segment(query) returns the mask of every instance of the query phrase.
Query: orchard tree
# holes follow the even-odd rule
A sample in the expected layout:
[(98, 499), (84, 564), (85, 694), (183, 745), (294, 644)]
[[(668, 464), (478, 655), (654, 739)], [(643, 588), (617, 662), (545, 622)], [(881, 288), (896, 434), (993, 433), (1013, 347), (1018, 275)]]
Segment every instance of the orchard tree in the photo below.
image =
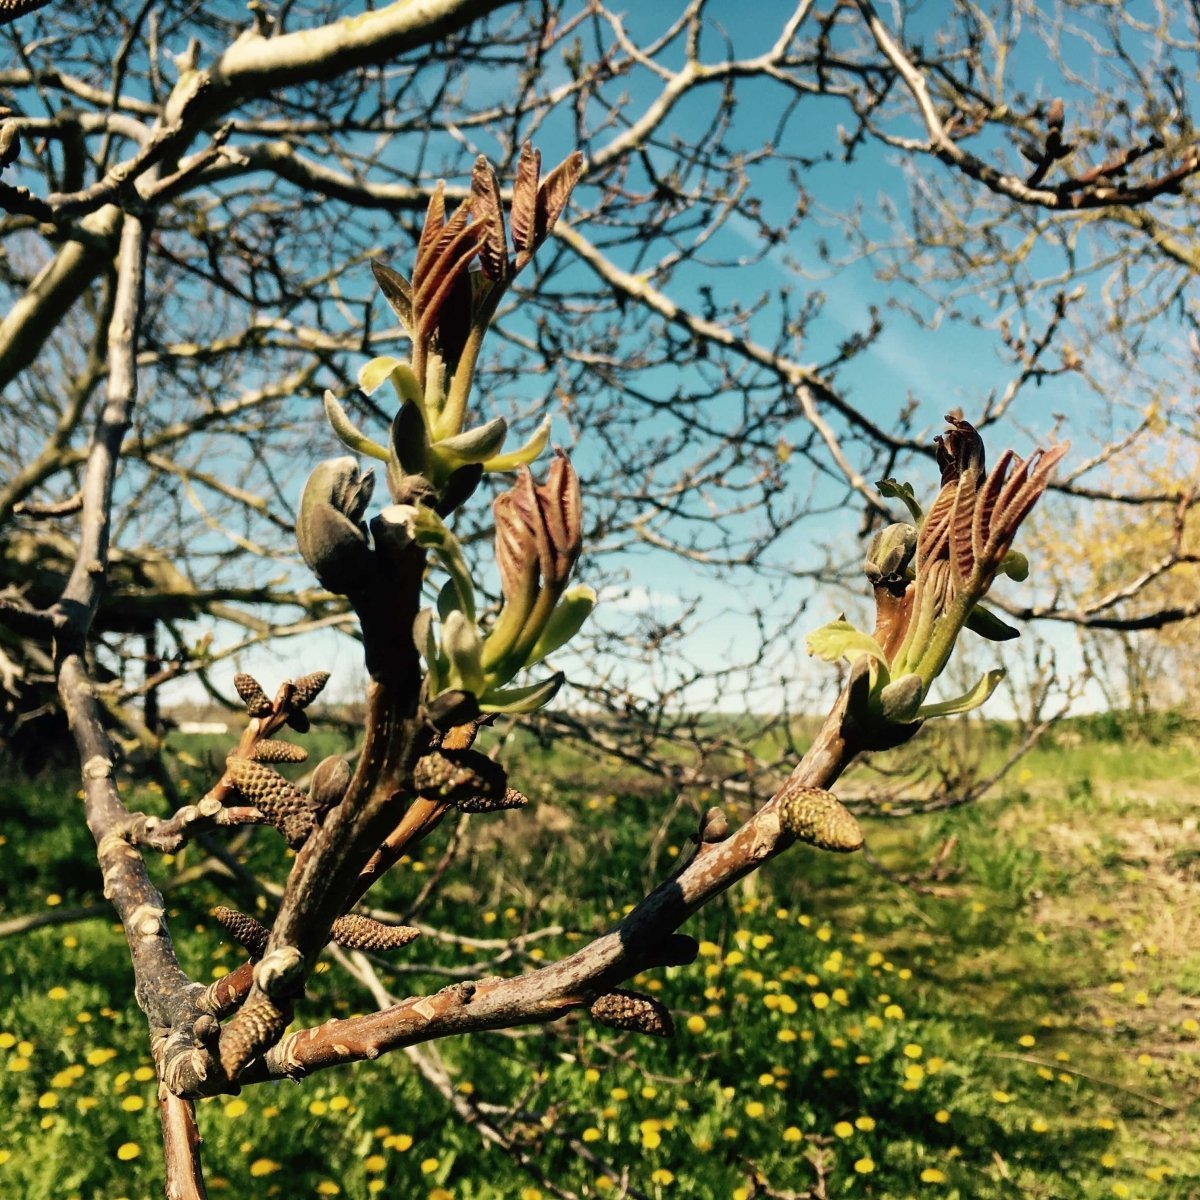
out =
[[(727, 36), (703, 2), (631, 22), (600, 5), (432, 2), (343, 16), (324, 3), (230, 8), (11, 5), (1, 197), (9, 310), (0, 328), (7, 466), (0, 504), (7, 595), (3, 667), (13, 691), (52, 678), (77, 749), (105, 889), (123, 922), (158, 1067), (169, 1195), (203, 1195), (193, 1104), (198, 1097), (357, 1061), (447, 1035), (550, 1021), (580, 1007), (616, 1028), (667, 1034), (670, 1014), (620, 985), (639, 972), (692, 960), (696, 943), (679, 929), (697, 909), (798, 840), (839, 852), (861, 847), (859, 825), (829, 789), (856, 757), (907, 743), (927, 720), (977, 708), (1000, 681), (994, 670), (955, 700), (929, 695), (966, 629), (995, 640), (1017, 632), (982, 602), (999, 575), (1023, 581), (1030, 565), (1012, 544), (1066, 451), (1059, 420), (1043, 420), (1028, 394), (1055, 383), (1102, 420), (1053, 485), (1061, 499), (1146, 508), (1169, 499), (1186, 527), (1196, 501), (1183, 476), (1123, 491), (1105, 471), (1155, 436), (1196, 437), (1187, 397), (1163, 394), (1152, 422), (1112, 381), (1179, 352), (1154, 319), (1186, 304), (1187, 232), (1170, 234), (1198, 165), (1184, 91), (1168, 70), (1136, 71), (1151, 33), (1099, 5), (1086, 34), (1107, 39), (1127, 87), (1074, 82), (1075, 27), (961, 3), (937, 30), (900, 30), (868, 4), (800, 5), (774, 28)], [(287, 1033), (325, 945), (399, 950), (413, 934), (353, 912), (369, 888), (451, 812), (491, 812), (524, 803), (501, 764), (473, 746), (480, 728), (501, 713), (527, 713), (627, 760), (653, 764), (664, 741), (717, 750), (694, 699), (741, 686), (748, 714), (780, 703), (776, 677), (797, 667), (796, 613), (830, 594), (835, 613), (856, 579), (864, 622), (808, 616), (808, 653), (846, 668), (840, 692), (804, 753), (786, 737), (787, 782), (766, 787), (755, 764), (735, 784), (750, 803), (736, 829), (722, 807), (700, 813), (692, 855), (604, 935), (550, 966), (397, 1001), (378, 985), (379, 1012)], [(303, 757), (281, 728), (303, 729), (325, 673), (297, 669), (272, 697), (246, 672), (234, 678), (249, 722), (209, 792), (164, 817), (129, 811), (109, 730), (152, 754), (163, 747), (143, 700), (168, 678), (193, 672), (212, 689), (215, 664), (317, 627), (350, 629), (365, 653), (364, 740), (355, 761), (324, 759), (301, 792), (271, 766)], [(244, 966), (204, 988), (177, 961), (146, 856), (176, 850), (203, 831), (271, 824), (296, 851), (270, 928), (232, 909), (217, 916), (248, 953)], [(859, 370), (885, 348), (895, 320), (990, 329), (989, 286), (1012, 377), (931, 438), (929, 404), (951, 408), (932, 368), (925, 395), (864, 401)], [(602, 553), (627, 572), (652, 548), (702, 573), (764, 580), (734, 655), (689, 658), (689, 617), (604, 622)], [(801, 244), (831, 273), (863, 255), (895, 289), (896, 314), (865, 306), (839, 339), (813, 286), (763, 286), (766, 267), (802, 278)], [(889, 150), (905, 157), (911, 202), (818, 214), (817, 181)], [(1167, 610), (1133, 576), (1114, 599), (1028, 604), (1036, 616), (1117, 629), (1196, 616), (1196, 596)], [(1063, 67), (1064, 98), (1030, 91), (1016, 65), (1029, 40)], [(985, 459), (982, 432), (1030, 421), (1052, 448)], [(1114, 330), (1098, 326), (1075, 277), (1122, 282)], [(386, 501), (357, 457), (313, 454), (320, 403), (331, 431), (354, 455), (379, 460)], [(565, 674), (538, 666), (570, 646), (575, 701), (547, 716)], [(863, 514), (859, 548), (821, 530), (850, 505)], [(243, 631), (231, 646), (196, 639), (196, 617)], [(1164, 53), (1184, 53), (1190, 17), (1169, 15)], [(1182, 533), (1159, 576), (1195, 567)], [(562, 151), (546, 173), (530, 141)]]

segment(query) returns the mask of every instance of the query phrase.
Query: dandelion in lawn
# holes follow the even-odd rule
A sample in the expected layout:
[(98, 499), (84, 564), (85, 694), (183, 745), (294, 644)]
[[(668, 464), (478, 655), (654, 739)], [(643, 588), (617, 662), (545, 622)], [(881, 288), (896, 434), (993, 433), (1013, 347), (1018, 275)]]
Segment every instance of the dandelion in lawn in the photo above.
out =
[(123, 1161), (130, 1161), (140, 1156), (141, 1152), (140, 1146), (136, 1143), (131, 1142), (127, 1142), (120, 1145), (115, 1152), (118, 1160)]
[(422, 1173), (427, 1175), (436, 1172), (440, 1164), (439, 1159), (430, 1157), (421, 1161), (420, 1165), (420, 1169)]
[(875, 1167), (874, 1159), (865, 1156), (856, 1160), (853, 1165), (855, 1172), (859, 1174), (868, 1174), (874, 1171)]
[(944, 1172), (937, 1168), (930, 1167), (923, 1169), (920, 1176), (921, 1182), (926, 1183), (942, 1183), (946, 1182), (947, 1177)]
[(851, 1137), (854, 1132), (854, 1126), (848, 1121), (843, 1120), (836, 1123), (833, 1128), (833, 1133), (838, 1137), (844, 1139)]
[(253, 1161), (249, 1167), (249, 1172), (252, 1177), (263, 1177), (275, 1173), (281, 1169), (281, 1164), (269, 1158), (260, 1158)]

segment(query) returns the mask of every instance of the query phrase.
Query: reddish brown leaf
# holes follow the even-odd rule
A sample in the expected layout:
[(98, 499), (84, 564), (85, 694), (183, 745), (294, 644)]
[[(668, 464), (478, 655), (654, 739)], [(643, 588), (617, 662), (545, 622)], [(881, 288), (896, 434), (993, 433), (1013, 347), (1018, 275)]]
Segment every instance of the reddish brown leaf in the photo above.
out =
[(444, 181), (439, 181), (430, 199), (425, 220), (419, 240), (414, 268), (413, 283), (414, 289), (424, 261), (428, 256), (432, 247), (441, 235), (445, 222)]
[(499, 185), (494, 171), (486, 157), (481, 155), (476, 160), (472, 176), (471, 214), (474, 220), (484, 226), (485, 232), (479, 254), (482, 271), (487, 278), (496, 281), (504, 280), (508, 273), (508, 253)]
[(532, 240), (535, 227), (540, 169), (540, 153), (527, 142), (521, 148), (516, 178), (513, 189), (510, 219), (513, 244), (518, 252), (532, 252)]
[(412, 303), (412, 288), (410, 283), (398, 272), (379, 261), (372, 261), (372, 271), (377, 284), (392, 310), (407, 329), (413, 325)]
[(548, 175), (538, 188), (535, 233), (531, 251), (543, 244), (566, 206), (573, 189), (582, 174), (584, 162), (582, 153), (575, 151)]

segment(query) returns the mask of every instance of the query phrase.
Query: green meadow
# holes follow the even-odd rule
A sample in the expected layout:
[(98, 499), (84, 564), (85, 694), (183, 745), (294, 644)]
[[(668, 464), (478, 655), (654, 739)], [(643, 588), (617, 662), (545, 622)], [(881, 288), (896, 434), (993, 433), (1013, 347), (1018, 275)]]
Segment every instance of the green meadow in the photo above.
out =
[[(678, 1030), (671, 1041), (615, 1033), (577, 1015), (557, 1024), (438, 1043), (457, 1106), (425, 1084), (406, 1055), (202, 1102), (198, 1110), (212, 1196), (380, 1196), (419, 1200), (534, 1199), (559, 1195), (747, 1200), (753, 1197), (1189, 1197), (1200, 1195), (1200, 1143), (1194, 1102), (1200, 1091), (1200, 728), (1182, 719), (1137, 726), (1109, 718), (1062, 723), (983, 801), (917, 819), (863, 818), (873, 861), (795, 848), (704, 911), (686, 930), (701, 940), (698, 962), (637, 980), (671, 1008)], [(0, 922), (33, 915), (55, 922), (3, 937), (0, 988), (0, 1196), (145, 1200), (162, 1194), (154, 1079), (143, 1021), (133, 1002), (123, 938), (107, 912), (61, 923), (58, 918), (102, 900), (73, 777), (6, 777), (0, 785)], [(709, 794), (672, 795), (617, 766), (589, 762), (529, 744), (510, 760), (511, 777), (533, 798), (529, 809), (469, 819), (457, 858), (418, 917), (429, 933), (376, 966), (394, 994), (413, 995), (465, 976), (515, 973), (562, 954), (603, 929), (684, 851)], [(241, 959), (206, 913), (217, 902), (255, 908), (252, 877), (282, 883), (288, 855), (269, 829), (223, 842), (250, 873), (231, 873), (201, 844), (152, 865), (166, 893), (180, 959), (196, 979), (214, 979)], [(445, 827), (368, 897), (377, 908), (403, 914), (442, 860), (450, 834)], [(370, 995), (330, 960), (312, 982), (300, 1021), (367, 1011)], [(190, 795), (204, 786), (207, 742), (189, 739)], [(483, 1139), (463, 1115), (477, 1113), (509, 1143), (503, 1150)], [(165, 812), (161, 792), (130, 784), (134, 804)], [(1005, 731), (995, 728), (987, 753), (1001, 756)]]

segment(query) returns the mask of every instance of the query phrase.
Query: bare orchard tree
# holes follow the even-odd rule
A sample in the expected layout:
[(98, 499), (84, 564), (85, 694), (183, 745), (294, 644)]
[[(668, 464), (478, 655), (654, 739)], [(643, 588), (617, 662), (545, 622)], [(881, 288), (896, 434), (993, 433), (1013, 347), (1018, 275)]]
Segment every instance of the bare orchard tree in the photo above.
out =
[[(1033, 424), (1039, 437), (1054, 432), (1037, 390), (1055, 384), (1096, 421), (1060, 494), (1076, 505), (1173, 506), (1186, 496), (1187, 461), (1152, 489), (1130, 481), (1129, 462), (1196, 435), (1192, 393), (1166, 394), (1187, 347), (1153, 333), (1155, 316), (1186, 300), (1189, 185), (1196, 165), (1186, 97), (1172, 81), (1196, 37), (1191, 15), (1163, 10), (1164, 39), (1107, 5), (1073, 7), (1070, 19), (956, 3), (936, 30), (908, 29), (868, 4), (802, 5), (726, 36), (721, 4), (693, 2), (625, 18), (599, 4), (463, 2), (388, 8), (343, 22), (341, 7), (310, 0), (278, 7), (88, 4), (11, 7), (3, 144), (0, 357), (0, 583), (15, 606), (50, 606), (70, 575), (88, 432), (103, 391), (122, 212), (135, 211), (149, 224), (137, 404), (123, 442), (119, 518), (91, 651), (103, 702), (126, 754), (159, 755), (158, 688), (185, 676), (222, 698), (235, 665), (287, 635), (356, 630), (347, 605), (290, 569), (297, 463), (327, 387), (360, 424), (387, 415), (354, 387), (353, 356), (403, 350), (405, 333), (372, 292), (366, 262), (413, 240), (437, 179), (464, 180), (481, 151), (509, 178), (530, 132), (549, 150), (586, 154), (572, 214), (495, 315), (499, 336), (479, 368), (480, 391), (527, 438), (547, 407), (585, 482), (604, 479), (588, 513), (588, 570), (602, 595), (626, 595), (590, 625), (570, 693), (608, 711), (622, 732), (587, 740), (676, 782), (728, 782), (729, 753), (746, 766), (731, 782), (748, 795), (796, 752), (786, 719), (775, 728), (779, 757), (761, 765), (692, 718), (718, 694), (775, 713), (814, 703), (795, 683), (793, 624), (822, 588), (858, 577), (844, 514), (859, 505), (864, 538), (888, 518), (871, 484), (923, 456), (943, 411), (959, 403), (980, 428)], [(1196, 603), (1163, 607), (1134, 574), (1067, 600), (1045, 588), (1024, 604), (1023, 615), (1110, 629), (1189, 619)], [(40, 747), (53, 676), (49, 646), (35, 634), (6, 632), (0, 646), (7, 717)], [(876, 358), (928, 356), (928, 328), (992, 329), (972, 345), (972, 363), (995, 357), (985, 396), (921, 371), (880, 391)], [(826, 300), (863, 261), (887, 284), (891, 310)], [(663, 606), (652, 578), (630, 588), (634, 566), (650, 555), (678, 558), (681, 597)], [(1059, 91), (1033, 91), (1020, 64), (1049, 47), (1060, 63)], [(732, 603), (740, 625), (718, 654), (702, 651)], [(560, 736), (576, 729), (563, 710), (537, 719)], [(911, 186), (874, 199), (880, 170)], [(1190, 564), (1175, 557), (1165, 569), (1185, 590)], [(1084, 38), (1095, 50), (1082, 76), (1073, 51)], [(469, 558), (487, 537), (480, 526), (462, 538)], [(1082, 299), (1074, 284), (1107, 280)]]
[[(431, 0), (343, 17), (334, 4), (254, 5), (250, 22), (221, 5), (9, 5), (8, 111), (0, 127), (6, 316), (0, 324), (3, 438), (4, 675), (17, 688), (52, 679), (73, 734), (106, 892), (122, 919), (158, 1068), (169, 1194), (202, 1196), (193, 1100), (264, 1080), (302, 1075), (452, 1034), (548, 1021), (579, 1007), (620, 1028), (667, 1033), (669, 1013), (619, 986), (637, 972), (692, 959), (687, 917), (798, 839), (843, 852), (861, 846), (861, 830), (829, 789), (855, 758), (909, 741), (927, 719), (976, 708), (1000, 682), (994, 670), (954, 701), (929, 696), (966, 627), (989, 639), (1016, 633), (981, 601), (999, 574), (1020, 581), (1029, 566), (1011, 544), (1064, 454), (1059, 431), (1027, 399), (1039, 383), (1071, 384), (1090, 364), (1061, 339), (1076, 299), (1072, 266), (1048, 306), (1039, 301), (1056, 259), (1023, 266), (1025, 224), (1111, 247), (1078, 270), (1118, 269), (1143, 213), (1178, 215), (1198, 165), (1189, 118), (1163, 74), (1164, 102), (1098, 113), (1063, 69), (1068, 103), (1014, 93), (1002, 70), (1025, 31), (966, 3), (926, 40), (866, 4), (800, 5), (750, 47), (730, 42), (700, 0), (632, 23), (600, 5)], [(598, 748), (652, 766), (662, 741), (685, 741), (701, 753), (675, 780), (700, 779), (725, 746), (696, 719), (697, 698), (743, 687), (747, 711), (783, 708), (777, 677), (795, 671), (797, 610), (863, 576), (871, 633), (840, 617), (808, 636), (810, 654), (850, 666), (814, 741), (802, 751), (783, 712), (784, 786), (765, 786), (753, 761), (735, 783), (751, 804), (736, 830), (720, 808), (702, 814), (690, 860), (606, 933), (563, 960), (521, 976), (464, 981), (433, 995), (381, 1000), (379, 1012), (282, 1035), (324, 946), (403, 947), (412, 932), (354, 914), (367, 889), (452, 811), (485, 812), (523, 803), (501, 766), (472, 745), (494, 714), (543, 711), (565, 680), (519, 674), (574, 645), (597, 669), (573, 682), (592, 705), (542, 717), (550, 731), (581, 728)], [(820, 173), (889, 148), (927, 166), (915, 179), (896, 298), (916, 316), (937, 273), (1013, 278), (1015, 317), (1001, 334), (1013, 377), (934, 442), (927, 426), (946, 409), (938, 378), (910, 402), (861, 400), (861, 370), (899, 316), (867, 312), (835, 337), (817, 295), (749, 282), (758, 272), (811, 270), (787, 249), (807, 239), (818, 262), (865, 251), (884, 264), (890, 216), (813, 215)], [(300, 671), (271, 698), (249, 675), (236, 678), (250, 720), (212, 789), (163, 819), (125, 807), (109, 728), (151, 752), (162, 746), (142, 699), (166, 678), (192, 672), (214, 690), (213, 663), (316, 627), (352, 629), (364, 649), (366, 735), (355, 765), (326, 759), (302, 793), (272, 768), (303, 753), (274, 734), (304, 726), (325, 674)], [(271, 928), (223, 912), (248, 962), (207, 989), (181, 969), (144, 856), (240, 824), (272, 824), (296, 851)], [(688, 661), (690, 612), (628, 626), (591, 613), (608, 557), (622, 571), (652, 548), (710, 577), (754, 573), (763, 585), (736, 646)], [(1175, 477), (1153, 490), (1090, 484), (1133, 445), (1188, 429), (1182, 405), (1143, 423), (1114, 408), (1056, 489), (1063, 497), (1145, 507), (1171, 498), (1185, 527), (1196, 500)], [(1037, 616), (1112, 626), (1195, 616), (1194, 599), (1166, 610), (1133, 578), (1114, 599), (1036, 602)], [(335, 440), (380, 463), (389, 499), (373, 508), (373, 478), (345, 454), (314, 466), (297, 509), (295, 464), (312, 467), (318, 396)], [(1005, 451), (988, 471), (979, 430), (1028, 420), (1056, 444), (1025, 459)], [(942, 481), (928, 512), (902, 476), (933, 453)], [(368, 262), (405, 237), (415, 244), (410, 277), (377, 263), (377, 305)], [(747, 135), (743, 96), (777, 96), (774, 128)], [(975, 209), (942, 201), (959, 186), (980, 206), (979, 246), (949, 237)], [(241, 629), (233, 646), (196, 641), (198, 615)], [(865, 546), (847, 552), (840, 512), (861, 511)], [(1189, 15), (1170, 16), (1172, 53), (1195, 43)], [(947, 302), (969, 328), (991, 315), (960, 297)], [(530, 134), (563, 161), (544, 178)], [(551, 436), (573, 449), (532, 470)], [(1111, 40), (1134, 33), (1097, 5)], [(1182, 550), (1158, 575), (1195, 565)], [(294, 568), (296, 543), (318, 586)]]
[[(887, 481), (883, 491), (906, 505), (912, 520), (889, 524), (871, 541), (866, 564), (876, 612), (873, 634), (840, 619), (811, 633), (808, 649), (824, 660), (852, 663), (848, 682), (788, 782), (735, 831), (719, 806), (704, 815), (690, 860), (654, 889), (609, 931), (560, 961), (514, 978), (481, 978), (387, 1004), (379, 1012), (288, 1032), (307, 978), (328, 943), (377, 951), (404, 947), (418, 934), (352, 912), (369, 888), (451, 812), (488, 813), (526, 804), (498, 762), (472, 748), (477, 732), (494, 714), (535, 711), (550, 701), (564, 680), (560, 672), (514, 687), (514, 678), (570, 641), (590, 614), (596, 595), (587, 585), (569, 586), (582, 547), (583, 501), (578, 476), (560, 451), (540, 485), (530, 470), (545, 438), (508, 452), (502, 416), (471, 426), (467, 411), (480, 344), (506, 288), (553, 229), (582, 167), (576, 154), (541, 180), (538, 155), (526, 145), (520, 159), (506, 228), (497, 180), (486, 160), (477, 162), (469, 198), (447, 219), (441, 191), (431, 201), (410, 279), (379, 264), (375, 275), (412, 340), (409, 358), (375, 357), (359, 373), (365, 391), (390, 381), (399, 402), (385, 447), (354, 427), (332, 393), (325, 399), (331, 425), (348, 447), (383, 462), (389, 501), (370, 517), (375, 477), (349, 456), (321, 462), (305, 485), (295, 531), (300, 552), (324, 588), (346, 597), (360, 622), (369, 678), (363, 744), (354, 770), (338, 755), (321, 761), (304, 794), (270, 765), (304, 758), (301, 747), (273, 736), (286, 725), (305, 731), (305, 710), (328, 681), (323, 671), (287, 681), (272, 700), (249, 674), (235, 679), (250, 718), (215, 787), (165, 820), (125, 809), (83, 649), (103, 573), (120, 434), (136, 395), (134, 362), (146, 228), (137, 216), (125, 217), (110, 338), (108, 401), (84, 474), (81, 555), (60, 601), (48, 612), (24, 615), (51, 627), (61, 694), (82, 762), (86, 809), (108, 895), (124, 924), (159, 1075), (168, 1196), (204, 1195), (193, 1100), (270, 1079), (296, 1078), (444, 1036), (550, 1021), (580, 1007), (613, 1028), (668, 1037), (672, 1018), (658, 1001), (618, 986), (646, 969), (692, 962), (698, 944), (678, 929), (698, 908), (798, 840), (832, 851), (857, 851), (864, 841), (856, 820), (828, 790), (858, 753), (901, 745), (928, 719), (970, 710), (989, 698), (1003, 672), (991, 671), (955, 701), (928, 702), (929, 687), (946, 667), (962, 628), (1004, 638), (1008, 628), (980, 604), (998, 573), (1024, 579), (1029, 565), (1011, 545), (1067, 447), (1020, 458), (1007, 450), (988, 472), (979, 433), (958, 417), (936, 445), (943, 486), (926, 513), (910, 485)], [(296, 852), (271, 929), (232, 909), (215, 914), (250, 956), (244, 965), (206, 988), (186, 975), (171, 948), (164, 903), (144, 865), (145, 851), (177, 852), (201, 829), (272, 824)], [(493, 504), (494, 554), (504, 600), (493, 620), (484, 622), (475, 581), (449, 517), (471, 500), (484, 474), (515, 470), (519, 477)], [(444, 577), (435, 609), (420, 607), (430, 569)]]

